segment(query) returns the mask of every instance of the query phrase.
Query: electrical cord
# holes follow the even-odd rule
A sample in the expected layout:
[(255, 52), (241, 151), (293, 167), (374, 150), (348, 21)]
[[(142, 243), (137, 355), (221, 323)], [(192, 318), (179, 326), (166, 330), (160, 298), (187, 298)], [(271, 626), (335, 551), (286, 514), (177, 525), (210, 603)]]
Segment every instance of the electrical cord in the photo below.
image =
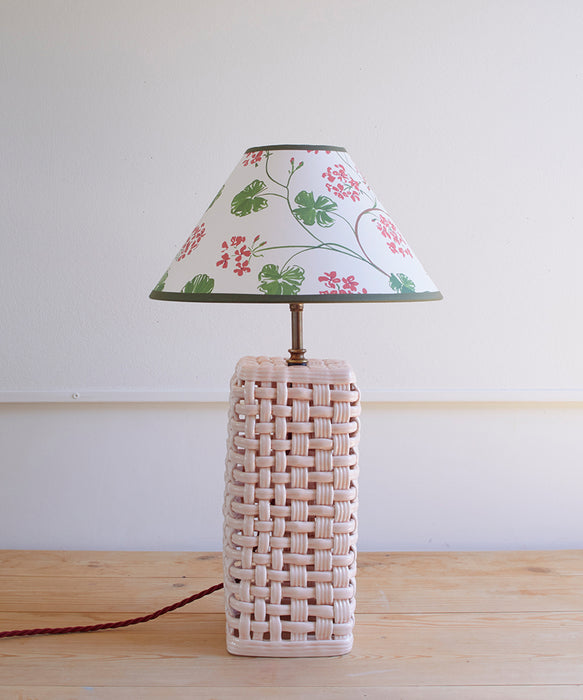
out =
[(225, 587), (223, 583), (213, 585), (209, 588), (188, 597), (178, 602), (163, 608), (157, 611), (144, 616), (117, 622), (111, 622), (85, 626), (78, 626), (54, 628), (42, 628), (19, 630), (13, 630), (0, 632), (0, 638), (19, 637), (41, 635), (50, 635), (74, 633), (88, 632), (125, 627), (151, 621), (163, 615), (186, 605), (194, 601), (219, 590)]

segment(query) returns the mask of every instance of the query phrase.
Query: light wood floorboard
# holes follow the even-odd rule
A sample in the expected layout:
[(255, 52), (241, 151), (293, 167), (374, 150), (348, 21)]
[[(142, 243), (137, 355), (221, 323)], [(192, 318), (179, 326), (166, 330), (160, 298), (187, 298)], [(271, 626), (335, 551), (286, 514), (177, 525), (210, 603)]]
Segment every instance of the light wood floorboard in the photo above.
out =
[(139, 686), (128, 688), (96, 686), (91, 687), (37, 686), (6, 686), (2, 689), (8, 694), (3, 697), (21, 700), (250, 700), (277, 700), (282, 697), (291, 700), (581, 700), (583, 696), (583, 686), (454, 686), (424, 686), (386, 687), (380, 688), (364, 686), (346, 689), (336, 688), (317, 688), (306, 686), (291, 688), (269, 687), (261, 688), (204, 687), (166, 687), (162, 689)]
[[(222, 591), (144, 625), (96, 633), (0, 640), (0, 700), (65, 700), (95, 698), (102, 700), (154, 700), (282, 698), (383, 698), (409, 700), (583, 700), (583, 551), (460, 553), (359, 553), (357, 620), (353, 653), (343, 657), (304, 659), (235, 658), (225, 651)], [(0, 551), (0, 629), (91, 624), (149, 612), (222, 580), (221, 556), (213, 553)]]

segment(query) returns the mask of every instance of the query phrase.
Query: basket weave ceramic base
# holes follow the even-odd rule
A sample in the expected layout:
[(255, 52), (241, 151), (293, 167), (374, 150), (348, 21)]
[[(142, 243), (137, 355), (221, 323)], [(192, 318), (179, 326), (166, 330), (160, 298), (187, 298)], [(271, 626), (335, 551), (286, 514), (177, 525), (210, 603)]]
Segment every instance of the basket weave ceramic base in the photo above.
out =
[(355, 604), (357, 479), (360, 400), (351, 368), (344, 361), (310, 360), (307, 366), (288, 366), (282, 358), (246, 357), (238, 363), (231, 384), (224, 513), (224, 572), (228, 652), (251, 656), (331, 656), (351, 651)]

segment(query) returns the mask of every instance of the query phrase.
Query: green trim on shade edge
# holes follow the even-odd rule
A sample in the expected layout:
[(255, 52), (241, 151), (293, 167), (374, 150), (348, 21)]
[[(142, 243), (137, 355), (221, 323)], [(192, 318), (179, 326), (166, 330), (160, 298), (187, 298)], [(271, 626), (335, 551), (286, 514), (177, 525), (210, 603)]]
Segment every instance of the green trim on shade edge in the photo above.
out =
[(334, 303), (359, 302), (409, 302), (442, 300), (443, 296), (439, 291), (435, 292), (380, 294), (297, 295), (232, 294), (220, 293), (203, 294), (159, 291), (153, 290), (148, 297), (155, 300), (188, 302), (227, 303)]
[(346, 148), (342, 147), (325, 145), (305, 145), (282, 144), (278, 145), (271, 145), (247, 148), (245, 153), (260, 151), (292, 150), (297, 150), (301, 151), (314, 150), (346, 152)]

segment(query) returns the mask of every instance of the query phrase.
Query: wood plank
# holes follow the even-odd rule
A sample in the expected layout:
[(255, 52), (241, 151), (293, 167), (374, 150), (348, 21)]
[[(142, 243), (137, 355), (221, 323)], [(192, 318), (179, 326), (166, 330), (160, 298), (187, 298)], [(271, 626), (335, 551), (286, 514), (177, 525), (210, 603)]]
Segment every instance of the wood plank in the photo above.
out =
[(226, 688), (217, 686), (201, 688), (194, 686), (179, 688), (172, 687), (154, 688), (139, 686), (125, 688), (98, 686), (92, 687), (36, 686), (6, 686), (2, 688), (2, 700), (160, 700), (162, 696), (166, 700), (269, 700), (282, 697), (288, 700), (303, 700), (314, 697), (316, 691), (318, 700), (535, 700), (583, 700), (583, 686), (526, 686), (456, 686), (426, 686), (326, 688), (302, 687)]
[[(583, 613), (505, 614), (358, 615), (354, 651), (345, 657), (306, 659), (261, 659), (229, 656), (225, 649), (224, 621), (220, 615), (186, 615), (177, 613), (138, 627), (90, 634), (3, 640), (0, 650), (0, 684), (98, 686), (197, 687), (216, 687), (219, 677), (222, 687), (345, 687), (350, 688), (419, 685), (583, 685)], [(0, 625), (4, 629), (8, 620), (2, 615)]]
[(380, 553), (359, 555), (357, 586), (357, 603), (361, 612), (427, 612), (454, 611), (461, 612), (540, 611), (583, 610), (583, 551), (524, 552)]
[[(182, 552), (62, 551), (25, 550), (0, 550), (0, 576), (16, 575), (20, 577), (44, 575), (49, 576), (83, 577), (116, 576), (137, 578), (144, 577), (209, 577), (222, 574), (222, 554), (218, 552)], [(521, 575), (527, 573), (536, 573), (559, 577), (573, 575), (583, 576), (583, 550), (550, 550), (543, 551), (451, 552), (358, 552), (358, 568), (360, 577), (392, 575), (401, 579), (426, 578), (429, 572), (442, 576)]]
[(429, 571), (427, 577), (407, 580), (392, 576), (374, 579), (357, 576), (357, 609), (361, 612), (371, 613), (454, 612), (526, 612), (583, 611), (583, 580), (578, 576), (553, 577), (547, 574), (527, 573), (521, 576), (484, 574), (479, 577), (434, 575)]
[(23, 577), (52, 576), (72, 578), (124, 577), (129, 578), (155, 577), (172, 578), (210, 578), (214, 576), (223, 577), (222, 554), (218, 552), (173, 552), (151, 551), (145, 552), (99, 551), (0, 550), (0, 577), (14, 576)]
[[(583, 610), (583, 551), (566, 552), (397, 553), (360, 553), (357, 580), (357, 609), (364, 613), (431, 612), (574, 611)], [(110, 610), (114, 613), (146, 613), (185, 597), (222, 580), (222, 557), (216, 553), (108, 552), (34, 552), (20, 553), (7, 551), (0, 558), (0, 610), (50, 611), (63, 609), (83, 611)], [(222, 603), (217, 594), (196, 603), (196, 608), (206, 612), (222, 610)]]
[[(325, 659), (256, 659), (229, 656), (225, 649), (223, 599), (221, 591), (156, 621), (135, 627), (91, 634), (0, 640), (0, 699), (57, 700), (97, 698), (101, 700), (211, 698), (240, 699), (282, 697), (379, 698), (410, 700), (583, 700), (583, 551), (555, 552), (403, 553), (359, 553), (356, 638), (352, 655)], [(117, 552), (7, 552), (0, 553), (0, 629), (88, 624), (115, 620), (152, 611), (222, 580), (222, 561), (219, 553)]]
[[(73, 579), (54, 576), (46, 578), (41, 576), (37, 578), (12, 576), (0, 578), (0, 612), (5, 612), (25, 610), (29, 612), (84, 612), (88, 611), (109, 612), (114, 616), (145, 614), (169, 605), (220, 582), (222, 577), (187, 579), (144, 578), (140, 579), (99, 577), (93, 580), (88, 578)], [(222, 591), (218, 591), (189, 605), (189, 612), (224, 612), (224, 600)]]
[[(583, 610), (583, 582), (577, 577), (567, 576), (560, 580), (546, 578), (544, 574), (532, 574), (520, 581), (510, 576), (483, 576), (479, 583), (462, 577), (437, 580), (430, 578), (410, 584), (391, 578), (386, 580), (357, 577), (357, 610), (362, 613), (503, 612), (531, 612), (576, 611)], [(31, 612), (70, 611), (110, 611), (115, 614), (144, 614), (173, 603), (222, 581), (222, 577), (188, 579), (190, 578), (113, 578), (99, 577), (93, 580), (88, 578), (73, 579), (60, 577), (0, 577), (0, 612), (26, 610)], [(220, 612), (223, 608), (222, 593), (216, 593), (192, 604), (186, 611)]]

